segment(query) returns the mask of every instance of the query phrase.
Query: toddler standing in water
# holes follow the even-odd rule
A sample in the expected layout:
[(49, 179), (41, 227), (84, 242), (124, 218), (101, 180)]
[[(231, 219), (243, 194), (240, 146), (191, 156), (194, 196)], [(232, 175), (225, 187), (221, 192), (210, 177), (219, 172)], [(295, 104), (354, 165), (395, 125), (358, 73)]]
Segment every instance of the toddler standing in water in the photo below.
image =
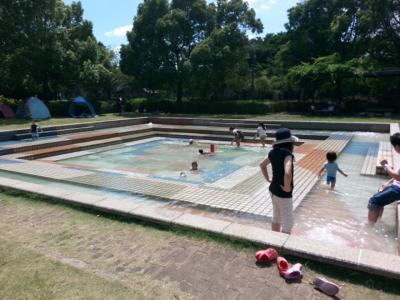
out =
[(321, 176), (325, 169), (327, 173), (326, 180), (327, 185), (331, 184), (331, 189), (335, 189), (336, 179), (336, 174), (338, 170), (343, 176), (347, 177), (348, 175), (341, 170), (336, 162), (337, 156), (338, 155), (334, 152), (328, 152), (326, 155), (327, 161), (324, 165), (319, 172), (319, 177)]

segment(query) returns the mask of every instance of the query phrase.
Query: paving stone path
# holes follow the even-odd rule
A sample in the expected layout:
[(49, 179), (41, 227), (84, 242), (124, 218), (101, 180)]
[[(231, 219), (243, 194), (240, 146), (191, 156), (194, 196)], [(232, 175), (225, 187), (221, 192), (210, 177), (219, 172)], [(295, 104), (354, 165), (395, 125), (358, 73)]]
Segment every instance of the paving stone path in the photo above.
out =
[[(275, 265), (265, 266), (256, 266), (254, 259), (254, 249), (240, 248), (207, 239), (203, 239), (126, 221), (114, 219), (81, 211), (60, 205), (0, 194), (0, 239), (10, 240), (61, 262), (69, 264), (106, 278), (120, 281), (129, 287), (143, 290), (146, 296), (153, 299), (323, 299), (330, 299), (316, 290), (309, 284), (316, 273), (305, 266), (304, 279), (299, 283), (288, 284), (279, 276)], [(335, 279), (342, 287), (339, 299), (399, 299), (395, 296), (361, 286)]]

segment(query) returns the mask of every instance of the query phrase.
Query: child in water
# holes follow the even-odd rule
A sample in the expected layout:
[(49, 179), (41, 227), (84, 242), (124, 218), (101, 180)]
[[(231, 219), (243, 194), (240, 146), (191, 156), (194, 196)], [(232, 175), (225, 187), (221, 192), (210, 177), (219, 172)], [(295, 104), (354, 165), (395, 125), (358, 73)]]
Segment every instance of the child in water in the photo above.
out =
[[(198, 165), (197, 161), (193, 161), (191, 164), (191, 168), (190, 171), (198, 171)], [(187, 176), (186, 172), (182, 171), (181, 173), (180, 171), (180, 177), (185, 177)]]
[(231, 143), (231, 145), (235, 142), (237, 147), (240, 147), (240, 142), (244, 140), (244, 135), (242, 131), (233, 127), (230, 127), (229, 130), (233, 135), (234, 137)]
[[(392, 166), (389, 165), (387, 160), (383, 158), (380, 160), (380, 164), (391, 178), (390, 180), (379, 189), (378, 193), (374, 194), (369, 200), (368, 205), (368, 220), (371, 225), (375, 224), (382, 215), (385, 206), (390, 204), (400, 199), (400, 170), (396, 169)], [(396, 153), (400, 155), (400, 133), (396, 133), (390, 136), (390, 141)]]
[(258, 137), (260, 138), (260, 141), (262, 145), (262, 147), (265, 147), (265, 141), (267, 136), (266, 132), (266, 128), (264, 124), (263, 123), (259, 123), (259, 127), (258, 125), (257, 130), (255, 137), (255, 138)]
[(321, 176), (325, 169), (327, 172), (326, 181), (327, 185), (331, 184), (331, 189), (335, 189), (336, 179), (336, 174), (338, 170), (343, 176), (347, 177), (348, 175), (341, 170), (336, 162), (335, 162), (337, 158), (337, 154), (334, 152), (328, 152), (326, 155), (327, 161), (324, 165), (319, 172), (319, 176)]

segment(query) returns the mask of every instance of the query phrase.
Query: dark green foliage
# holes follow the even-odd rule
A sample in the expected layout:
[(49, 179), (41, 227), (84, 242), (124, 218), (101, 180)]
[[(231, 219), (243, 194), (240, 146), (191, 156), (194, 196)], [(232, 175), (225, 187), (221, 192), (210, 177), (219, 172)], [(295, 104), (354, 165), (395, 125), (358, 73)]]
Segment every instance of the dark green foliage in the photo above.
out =
[(251, 100), (211, 101), (202, 101), (198, 100), (184, 101), (180, 104), (178, 104), (174, 101), (170, 100), (148, 100), (141, 98), (136, 99), (131, 99), (127, 101), (126, 110), (128, 112), (134, 112), (141, 106), (146, 109), (146, 112), (157, 113), (189, 113), (196, 114), (194, 113), (215, 114), (259, 114), (286, 111), (292, 112), (301, 111), (302, 107), (297, 101), (267, 101), (257, 100), (249, 101)]
[(55, 99), (61, 97), (76, 96), (81, 93), (88, 97), (107, 97), (111, 92), (111, 73), (113, 68), (112, 61), (113, 56), (111, 52), (97, 42), (92, 32), (92, 23), (83, 19), (83, 10), (80, 2), (75, 2), (70, 5), (65, 5), (62, 0), (37, 0), (33, 1), (24, 0), (20, 1), (0, 1), (0, 36), (8, 38), (0, 40), (0, 93), (17, 98), (23, 98), (36, 94), (43, 99)]
[[(127, 35), (128, 44), (122, 45), (119, 63), (111, 50), (95, 40), (91, 22), (83, 19), (83, 10), (80, 1), (66, 6), (62, 0), (4, 1), (0, 3), (0, 37), (8, 37), (0, 40), (0, 95), (17, 99), (37, 94), (42, 99), (69, 99), (81, 94), (90, 100), (99, 99), (107, 102), (93, 101), (99, 113), (116, 111), (115, 97), (146, 97), (150, 100), (144, 102), (150, 110), (182, 112), (207, 112), (246, 113), (276, 110), (253, 102), (237, 105), (232, 102), (223, 109), (223, 100), (249, 99), (302, 99), (301, 107), (306, 108), (306, 101), (335, 101), (347, 111), (354, 112), (377, 105), (400, 110), (400, 78), (363, 78), (362, 72), (400, 66), (400, 0), (302, 0), (289, 10), (285, 32), (249, 39), (248, 32), (260, 33), (264, 26), (244, 0), (218, 0), (208, 4), (207, 0), (145, 0), (139, 5), (132, 29)], [(125, 111), (136, 111), (140, 106), (140, 101), (125, 101)], [(61, 103), (52, 102), (53, 115), (66, 114)], [(161, 99), (176, 99), (176, 105)]]

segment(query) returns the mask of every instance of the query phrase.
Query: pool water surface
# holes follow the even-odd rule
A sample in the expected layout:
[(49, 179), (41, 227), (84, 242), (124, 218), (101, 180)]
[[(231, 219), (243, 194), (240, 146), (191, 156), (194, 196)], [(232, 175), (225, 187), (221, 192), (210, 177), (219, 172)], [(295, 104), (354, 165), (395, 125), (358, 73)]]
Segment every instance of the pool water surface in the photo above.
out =
[[(216, 154), (202, 155), (198, 153), (199, 148), (209, 152), (210, 142), (199, 142), (193, 145), (189, 145), (187, 140), (171, 139), (166, 138), (143, 143), (130, 145), (122, 148), (70, 158), (60, 161), (62, 164), (84, 166), (97, 169), (114, 171), (117, 170), (147, 175), (152, 178), (178, 181), (197, 184), (212, 183), (229, 175), (245, 166), (257, 166), (260, 162), (267, 154), (266, 148), (256, 147), (244, 147), (238, 148), (230, 145), (220, 143), (216, 144)], [(198, 171), (191, 171), (191, 164), (195, 160), (198, 164)]]

